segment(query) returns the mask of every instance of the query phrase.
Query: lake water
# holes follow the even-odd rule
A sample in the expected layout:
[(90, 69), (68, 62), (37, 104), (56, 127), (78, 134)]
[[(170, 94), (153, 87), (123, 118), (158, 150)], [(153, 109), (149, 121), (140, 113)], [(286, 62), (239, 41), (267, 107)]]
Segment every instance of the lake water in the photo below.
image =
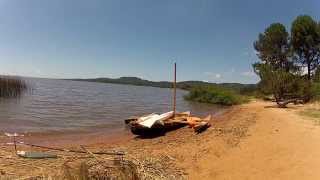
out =
[[(0, 132), (17, 132), (24, 133), (65, 131), (63, 132), (76, 131), (110, 131), (126, 129), (123, 120), (131, 116), (141, 115), (154, 112), (159, 113), (170, 111), (172, 108), (172, 90), (159, 88), (100, 83), (45, 79), (27, 79), (26, 81), (33, 90), (27, 93), (19, 99), (0, 99)], [(183, 96), (188, 92), (180, 90), (177, 91), (177, 111), (190, 111), (196, 115), (204, 116), (208, 114), (216, 114), (224, 109), (218, 106), (189, 102), (184, 100)]]

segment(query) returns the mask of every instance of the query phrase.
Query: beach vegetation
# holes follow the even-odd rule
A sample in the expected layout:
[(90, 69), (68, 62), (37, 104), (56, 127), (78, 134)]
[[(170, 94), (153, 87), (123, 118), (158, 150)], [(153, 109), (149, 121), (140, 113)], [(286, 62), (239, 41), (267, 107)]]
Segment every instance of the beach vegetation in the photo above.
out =
[(299, 111), (299, 115), (304, 116), (310, 118), (312, 119), (310, 120), (313, 120), (316, 125), (320, 125), (320, 109), (318, 108), (313, 107), (312, 109), (311, 107), (309, 108), (304, 109), (301, 111)]
[(0, 76), (0, 97), (16, 97), (20, 96), (23, 92), (23, 91), (27, 89), (27, 86), (25, 81), (18, 77), (6, 76)]
[(311, 90), (312, 99), (316, 101), (320, 101), (320, 82), (314, 82), (316, 83), (312, 83)]
[(199, 102), (202, 103), (218, 104), (223, 105), (235, 105), (243, 103), (248, 102), (248, 98), (245, 96), (239, 94), (230, 90), (219, 87), (213, 86), (195, 86), (197, 87), (193, 87), (185, 97), (186, 100)]
[(303, 101), (309, 98), (308, 96), (310, 91), (309, 82), (305, 80), (305, 78), (282, 69), (275, 69), (271, 66), (266, 64), (259, 64), (259, 66), (256, 65), (255, 69), (256, 73), (260, 76), (261, 82), (260, 80), (259, 86), (260, 90), (265, 94), (272, 94), (277, 104), (281, 107), (285, 107), (288, 103), (300, 101)]
[(320, 110), (318, 109), (317, 109), (310, 108), (306, 109), (302, 111), (301, 110), (301, 114), (312, 118), (316, 118), (320, 120)]
[(319, 83), (320, 83), (320, 68), (318, 68), (315, 73), (314, 78), (314, 82)]

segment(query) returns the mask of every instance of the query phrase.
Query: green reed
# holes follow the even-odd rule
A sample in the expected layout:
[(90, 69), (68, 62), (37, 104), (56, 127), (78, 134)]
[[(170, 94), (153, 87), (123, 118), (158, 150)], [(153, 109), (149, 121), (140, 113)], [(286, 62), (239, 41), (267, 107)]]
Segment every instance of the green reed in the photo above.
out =
[(27, 89), (27, 85), (25, 81), (22, 79), (18, 77), (10, 76), (0, 76), (0, 97), (18, 97)]

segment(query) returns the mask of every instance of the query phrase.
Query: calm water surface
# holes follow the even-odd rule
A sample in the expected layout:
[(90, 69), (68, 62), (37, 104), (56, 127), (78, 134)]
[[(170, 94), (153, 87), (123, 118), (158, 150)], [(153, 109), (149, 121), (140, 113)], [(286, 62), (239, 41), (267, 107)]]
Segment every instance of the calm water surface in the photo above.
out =
[[(123, 120), (130, 116), (141, 115), (154, 112), (159, 113), (170, 111), (172, 102), (172, 90), (159, 88), (111, 84), (88, 82), (82, 82), (61, 80), (43, 79), (27, 79), (28, 84), (32, 87), (32, 91), (18, 99), (0, 99), (0, 132), (19, 132), (24, 133), (28, 132), (75, 131), (83, 130), (84, 131), (96, 131), (100, 130), (109, 131), (126, 129)], [(177, 109), (180, 111), (186, 111), (190, 110), (193, 114), (203, 116), (209, 114), (214, 114), (222, 111), (224, 109), (218, 106), (188, 102), (182, 98), (188, 92), (179, 90), (177, 92)]]

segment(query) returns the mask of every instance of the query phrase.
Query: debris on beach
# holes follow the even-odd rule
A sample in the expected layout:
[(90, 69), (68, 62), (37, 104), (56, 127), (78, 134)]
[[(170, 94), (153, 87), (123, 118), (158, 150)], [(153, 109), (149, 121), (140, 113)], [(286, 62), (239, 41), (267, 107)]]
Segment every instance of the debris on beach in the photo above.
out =
[(164, 158), (141, 157), (137, 157), (132, 155), (127, 154), (123, 156), (117, 156), (113, 157), (107, 156), (99, 156), (92, 158), (84, 160), (79, 159), (73, 162), (67, 162), (62, 166), (60, 171), (57, 176), (53, 177), (53, 179), (62, 179), (60, 178), (69, 179), (130, 179), (134, 180), (137, 179), (145, 180), (154, 179), (183, 179), (181, 170), (174, 170), (173, 171), (169, 160)]
[(83, 146), (80, 147), (84, 150), (76, 150), (60, 148), (44, 146), (40, 145), (33, 144), (21, 141), (20, 141), (16, 138), (20, 138), (25, 136), (22, 134), (15, 133), (13, 134), (9, 133), (5, 133), (5, 136), (11, 138), (12, 142), (5, 143), (5, 145), (7, 145), (14, 146), (14, 150), (15, 154), (19, 157), (33, 159), (40, 159), (55, 158), (59, 158), (56, 154), (39, 151), (30, 151), (18, 150), (18, 146), (27, 146), (35, 148), (42, 149), (64, 152), (75, 153), (81, 154), (85, 154), (89, 153), (94, 156), (97, 155), (122, 155), (126, 154), (122, 151), (107, 151), (91, 152), (87, 151)]
[[(14, 147), (15, 154), (19, 157), (33, 159), (42, 159), (53, 158), (57, 158), (59, 157), (55, 154), (43, 152), (37, 151), (28, 151), (18, 150), (17, 147), (18, 145), (22, 145), (26, 144), (22, 141), (17, 141), (17, 138), (21, 137), (25, 137), (24, 136), (23, 134), (13, 133), (15, 134), (5, 133), (5, 137), (6, 136), (12, 139), (13, 142), (5, 143), (8, 145), (13, 145)], [(26, 145), (28, 145), (27, 143)]]
[[(148, 157), (117, 149), (106, 149), (102, 150), (98, 148), (93, 149), (80, 145), (80, 149), (65, 149), (54, 147), (50, 147), (20, 142), (20, 139), (16, 139), (18, 137), (23, 137), (23, 135), (6, 133), (10, 138), (15, 139), (14, 143), (6, 143), (4, 144), (16, 147), (11, 149), (14, 150), (17, 156), (11, 156), (13, 154), (8, 151), (1, 155), (11, 154), (10, 155), (8, 164), (17, 164), (18, 167), (24, 166), (37, 169), (41, 165), (48, 163), (50, 163), (50, 167), (40, 173), (27, 173), (27, 175), (23, 175), (24, 179), (143, 179), (181, 179), (183, 172), (178, 169), (176, 170), (172, 168), (169, 160), (167, 159)], [(4, 169), (0, 168), (0, 178), (5, 177), (9, 179), (20, 179), (20, 175), (14, 173), (14, 170), (10, 169)], [(31, 151), (20, 150), (24, 148), (19, 146), (30, 146), (35, 149)], [(52, 160), (45, 160), (49, 158)], [(53, 167), (55, 169), (49, 169)]]
[(17, 151), (16, 154), (20, 157), (34, 159), (42, 159), (53, 158), (57, 158), (59, 157), (55, 154), (48, 153), (35, 151), (34, 152), (32, 151)]

